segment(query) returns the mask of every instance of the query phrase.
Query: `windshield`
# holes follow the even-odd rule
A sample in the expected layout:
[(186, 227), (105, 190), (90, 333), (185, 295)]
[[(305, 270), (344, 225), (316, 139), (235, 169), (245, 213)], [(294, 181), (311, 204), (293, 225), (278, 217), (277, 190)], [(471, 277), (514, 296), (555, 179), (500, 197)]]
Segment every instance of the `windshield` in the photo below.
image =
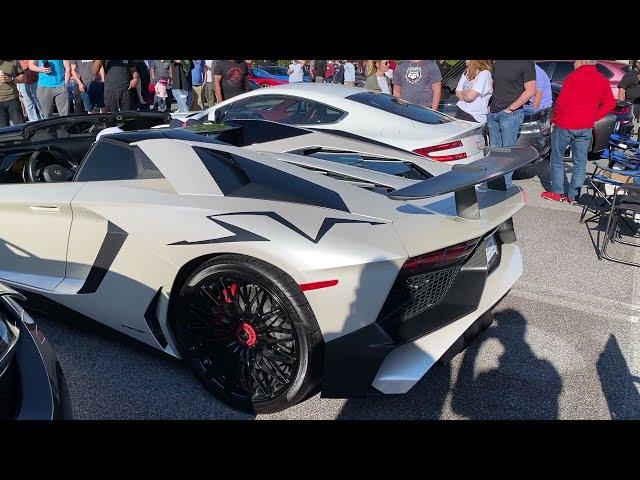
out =
[(396, 97), (384, 93), (368, 92), (362, 92), (345, 97), (355, 102), (359, 103), (421, 123), (433, 125), (449, 123), (455, 120), (440, 113), (424, 107), (404, 101)]

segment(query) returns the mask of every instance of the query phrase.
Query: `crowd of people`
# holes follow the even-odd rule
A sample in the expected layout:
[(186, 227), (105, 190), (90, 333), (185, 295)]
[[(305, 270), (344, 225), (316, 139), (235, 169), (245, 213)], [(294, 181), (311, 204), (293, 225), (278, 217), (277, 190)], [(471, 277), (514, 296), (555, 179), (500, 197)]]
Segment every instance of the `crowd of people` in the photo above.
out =
[[(466, 60), (466, 67), (455, 89), (457, 100), (455, 118), (486, 124), (491, 147), (516, 146), (526, 109), (534, 111), (551, 107), (553, 103), (550, 79), (546, 72), (532, 60)], [(579, 60), (574, 63), (575, 70), (567, 76), (555, 105), (551, 121), (554, 126), (551, 138), (551, 156), (550, 160), (551, 190), (542, 193), (542, 198), (577, 205), (586, 173), (588, 151), (592, 140), (592, 130), (595, 123), (613, 110), (616, 104), (609, 82), (597, 69), (595, 60)], [(387, 93), (391, 91), (393, 95), (409, 102), (437, 109), (441, 96), (441, 83), (444, 64), (440, 61), (410, 60), (400, 63), (389, 76), (389, 60), (370, 60), (368, 64), (368, 77), (364, 87)], [(618, 85), (618, 99), (633, 103), (633, 113), (637, 121), (640, 114), (640, 73), (636, 61)], [(573, 166), (568, 185), (564, 167), (564, 157), (567, 147), (571, 147)], [(506, 176), (507, 183), (511, 183), (512, 173)]]
[[(55, 110), (62, 116), (76, 111), (89, 113), (140, 110), (170, 111), (172, 99), (180, 112), (201, 110), (249, 90), (250, 61), (242, 60), (0, 60), (0, 127), (51, 117)], [(515, 146), (526, 109), (539, 110), (552, 106), (551, 82), (546, 72), (531, 60), (466, 60), (466, 67), (455, 89), (457, 100), (455, 117), (466, 121), (486, 123), (491, 147)], [(615, 102), (609, 83), (597, 69), (593, 60), (575, 61), (575, 70), (567, 76), (553, 112), (551, 160), (552, 190), (541, 194), (545, 199), (576, 204), (585, 174), (588, 148), (594, 123), (614, 108)], [(292, 60), (287, 70), (290, 83), (302, 82), (306, 73), (314, 83), (336, 83), (354, 87), (357, 76), (364, 76), (363, 88), (392, 95), (404, 101), (437, 110), (442, 94), (442, 76), (451, 66), (445, 61), (423, 60), (370, 60), (364, 61)], [(633, 101), (640, 98), (639, 72), (635, 67), (619, 83), (619, 99)], [(573, 171), (569, 187), (565, 190), (564, 152), (570, 145), (573, 156)], [(640, 114), (640, 101), (633, 106), (636, 119)]]
[(172, 102), (176, 102), (179, 112), (198, 110), (248, 90), (247, 80), (248, 66), (244, 60), (0, 60), (0, 127), (43, 119), (51, 118), (54, 114), (65, 115), (72, 113), (101, 113), (130, 110), (147, 110), (170, 111)]

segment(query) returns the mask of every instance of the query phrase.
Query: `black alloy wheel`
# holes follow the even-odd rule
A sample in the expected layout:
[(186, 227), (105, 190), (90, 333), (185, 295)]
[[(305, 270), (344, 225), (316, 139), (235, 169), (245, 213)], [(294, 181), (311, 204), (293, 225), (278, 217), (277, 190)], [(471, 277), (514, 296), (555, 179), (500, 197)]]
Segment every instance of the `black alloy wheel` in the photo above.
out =
[[(257, 413), (277, 411), (296, 403), (301, 389), (314, 383), (309, 366), (310, 360), (310, 346), (317, 347), (319, 331), (311, 333), (286, 294), (267, 278), (261, 278), (260, 272), (253, 272), (251, 267), (243, 269), (235, 265), (226, 265), (219, 260), (208, 267), (199, 269), (192, 274), (180, 294), (178, 312), (173, 323), (173, 330), (181, 350), (207, 388), (235, 407)], [(257, 260), (260, 267), (275, 268)]]

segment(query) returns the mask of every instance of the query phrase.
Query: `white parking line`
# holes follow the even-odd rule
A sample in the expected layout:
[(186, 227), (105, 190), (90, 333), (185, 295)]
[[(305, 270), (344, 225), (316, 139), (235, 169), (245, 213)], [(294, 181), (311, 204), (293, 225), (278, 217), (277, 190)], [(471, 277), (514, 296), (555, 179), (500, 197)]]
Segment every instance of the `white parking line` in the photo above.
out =
[[(613, 318), (637, 324), (640, 320), (640, 305), (633, 303), (628, 303), (591, 295), (582, 294), (567, 290), (554, 287), (549, 287), (521, 280), (519, 280), (509, 294), (519, 297), (574, 310), (588, 314), (593, 314), (608, 318)], [(640, 282), (640, 274), (635, 273), (634, 278), (634, 290), (633, 299), (639, 299), (636, 289)]]

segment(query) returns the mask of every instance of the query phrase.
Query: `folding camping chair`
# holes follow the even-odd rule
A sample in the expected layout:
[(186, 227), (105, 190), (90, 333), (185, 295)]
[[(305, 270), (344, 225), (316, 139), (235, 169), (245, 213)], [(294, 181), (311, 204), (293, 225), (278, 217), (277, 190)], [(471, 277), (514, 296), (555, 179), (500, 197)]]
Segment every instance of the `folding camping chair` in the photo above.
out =
[[(623, 240), (619, 227), (620, 225), (619, 220), (623, 220), (625, 224), (633, 230), (626, 221), (625, 216), (630, 213), (634, 215), (640, 214), (640, 184), (635, 183), (627, 183), (616, 186), (611, 203), (612, 203), (604, 236), (602, 246), (599, 250), (599, 259), (603, 258), (618, 263), (634, 266), (640, 266), (640, 263), (628, 261), (612, 257), (606, 253), (609, 243), (618, 243), (636, 247), (640, 247), (640, 244), (635, 243)], [(626, 194), (623, 198), (619, 196), (620, 192)]]
[(631, 181), (633, 177), (639, 174), (640, 166), (640, 143), (627, 137), (615, 133), (610, 136), (608, 148), (604, 151), (592, 174), (586, 177), (584, 186), (593, 192), (594, 202), (593, 215), (585, 219), (586, 214), (590, 209), (588, 204), (584, 203), (579, 222), (584, 223), (598, 221), (609, 212), (614, 188), (619, 185)]

